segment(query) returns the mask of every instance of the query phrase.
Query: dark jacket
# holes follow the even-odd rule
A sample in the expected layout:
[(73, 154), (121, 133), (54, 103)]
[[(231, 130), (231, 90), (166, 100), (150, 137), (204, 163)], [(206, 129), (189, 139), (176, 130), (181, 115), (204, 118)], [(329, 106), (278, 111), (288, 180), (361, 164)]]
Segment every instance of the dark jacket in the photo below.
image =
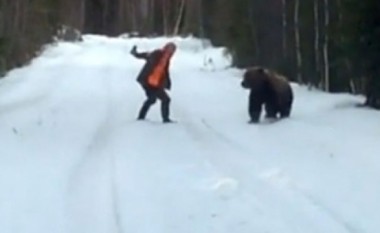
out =
[[(161, 50), (155, 50), (149, 53), (145, 52), (146, 53), (139, 53), (137, 52), (135, 46), (130, 53), (137, 58), (146, 60), (146, 62), (139, 74), (137, 78), (137, 81), (143, 86), (148, 86), (148, 78), (149, 76), (152, 72), (154, 68), (158, 63), (163, 55), (163, 51)], [(164, 75), (164, 77), (161, 83), (160, 82), (159, 88), (164, 88), (170, 90), (171, 86), (171, 83), (169, 71), (170, 60), (165, 68)]]

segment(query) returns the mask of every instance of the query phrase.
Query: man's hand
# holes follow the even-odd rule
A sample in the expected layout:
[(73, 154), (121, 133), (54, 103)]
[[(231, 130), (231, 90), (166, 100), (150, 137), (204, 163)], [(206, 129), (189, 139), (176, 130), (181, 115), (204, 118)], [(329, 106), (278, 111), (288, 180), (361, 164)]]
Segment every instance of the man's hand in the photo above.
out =
[(137, 47), (138, 46), (134, 45), (130, 52), (132, 54), (136, 54), (137, 52)]
[(148, 59), (149, 55), (149, 53), (145, 52), (137, 52), (137, 47), (138, 46), (134, 45), (131, 50), (130, 53), (135, 57), (139, 59), (146, 59), (144, 60)]

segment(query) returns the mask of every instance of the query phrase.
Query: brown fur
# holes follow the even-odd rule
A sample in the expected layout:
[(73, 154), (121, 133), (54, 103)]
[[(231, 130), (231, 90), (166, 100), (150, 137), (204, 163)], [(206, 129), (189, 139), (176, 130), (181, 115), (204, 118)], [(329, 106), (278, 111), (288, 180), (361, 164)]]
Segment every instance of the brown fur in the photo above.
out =
[(244, 88), (250, 89), (249, 108), (249, 112), (252, 122), (258, 122), (261, 112), (262, 104), (265, 104), (266, 116), (269, 118), (277, 118), (278, 113), (281, 118), (289, 117), (291, 110), (293, 99), (293, 93), (290, 85), (288, 80), (283, 76), (271, 70), (261, 67), (251, 67), (246, 70), (243, 80), (241, 84)]

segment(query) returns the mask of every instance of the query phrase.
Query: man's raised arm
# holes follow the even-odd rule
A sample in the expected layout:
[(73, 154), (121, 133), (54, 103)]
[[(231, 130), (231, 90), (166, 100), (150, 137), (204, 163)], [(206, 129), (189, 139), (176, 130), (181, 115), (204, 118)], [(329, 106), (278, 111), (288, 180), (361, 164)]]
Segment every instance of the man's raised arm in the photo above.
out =
[(146, 52), (141, 53), (137, 52), (137, 46), (133, 46), (133, 47), (130, 53), (137, 58), (142, 59), (148, 59), (149, 55), (149, 54), (150, 53)]

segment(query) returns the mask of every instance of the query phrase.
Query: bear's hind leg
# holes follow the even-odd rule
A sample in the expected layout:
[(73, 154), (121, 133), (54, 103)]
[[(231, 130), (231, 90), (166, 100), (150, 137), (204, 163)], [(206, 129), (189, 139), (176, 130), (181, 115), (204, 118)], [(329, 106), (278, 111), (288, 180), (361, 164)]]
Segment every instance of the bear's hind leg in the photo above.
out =
[(280, 117), (283, 118), (288, 118), (290, 115), (291, 108), (289, 107), (286, 108), (280, 111)]
[(278, 109), (274, 105), (270, 103), (266, 103), (265, 105), (265, 109), (266, 113), (265, 117), (269, 119), (273, 119), (277, 118)]

